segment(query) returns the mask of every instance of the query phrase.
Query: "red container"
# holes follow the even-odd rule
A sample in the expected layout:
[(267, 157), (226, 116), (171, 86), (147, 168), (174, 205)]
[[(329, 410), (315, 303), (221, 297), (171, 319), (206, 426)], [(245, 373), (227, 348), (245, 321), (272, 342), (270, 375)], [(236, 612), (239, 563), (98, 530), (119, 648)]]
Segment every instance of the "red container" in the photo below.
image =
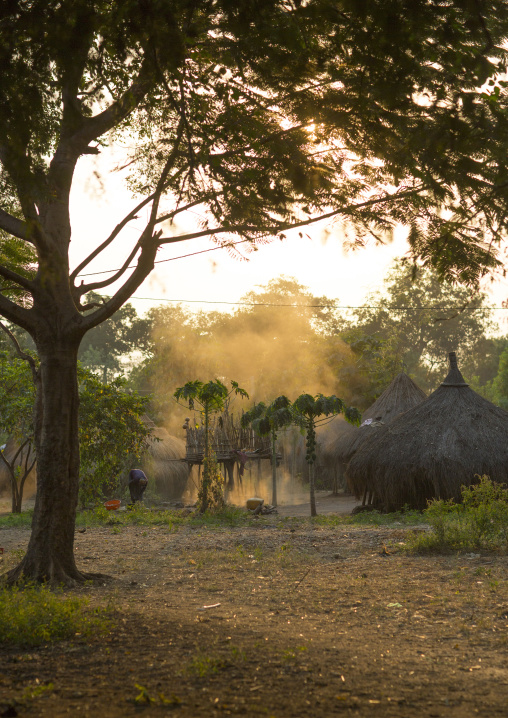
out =
[(117, 510), (120, 506), (122, 501), (114, 499), (116, 500), (111, 500), (104, 503), (105, 508), (108, 510)]

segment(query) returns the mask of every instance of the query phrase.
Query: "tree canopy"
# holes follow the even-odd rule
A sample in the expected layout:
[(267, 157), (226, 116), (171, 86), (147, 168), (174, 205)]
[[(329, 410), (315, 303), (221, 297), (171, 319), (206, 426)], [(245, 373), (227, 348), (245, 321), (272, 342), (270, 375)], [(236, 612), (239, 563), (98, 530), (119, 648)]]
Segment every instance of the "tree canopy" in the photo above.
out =
[(357, 356), (360, 373), (368, 374), (372, 389), (386, 385), (397, 372), (403, 370), (410, 374), (425, 391), (432, 391), (446, 364), (448, 353), (454, 351), (460, 352), (462, 365), (467, 376), (477, 375), (480, 367), (494, 349), (495, 342), (487, 338), (496, 327), (485, 293), (473, 292), (463, 287), (440, 281), (436, 272), (428, 268), (417, 270), (396, 261), (384, 281), (384, 289), (366, 297), (364, 308), (354, 310), (348, 327), (342, 334)]

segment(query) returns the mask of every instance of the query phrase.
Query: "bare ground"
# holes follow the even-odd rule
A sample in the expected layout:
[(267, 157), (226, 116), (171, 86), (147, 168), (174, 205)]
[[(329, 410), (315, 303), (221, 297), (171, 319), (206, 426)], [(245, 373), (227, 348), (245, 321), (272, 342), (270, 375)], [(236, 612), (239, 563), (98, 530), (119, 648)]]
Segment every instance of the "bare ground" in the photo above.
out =
[[(262, 517), (251, 526), (214, 529), (184, 526), (175, 531), (168, 527), (102, 527), (76, 533), (76, 554), (81, 568), (110, 574), (115, 579), (106, 586), (80, 589), (97, 606), (112, 600), (117, 609), (111, 635), (91, 642), (72, 641), (30, 650), (0, 649), (0, 715), (41, 716), (180, 716), (263, 715), (276, 717), (341, 715), (412, 717), (506, 716), (508, 703), (508, 557), (496, 555), (417, 557), (401, 552), (408, 530), (402, 526), (379, 528), (345, 525), (332, 528), (279, 515)], [(15, 563), (28, 540), (28, 530), (3, 528), (0, 532), (4, 569)], [(321, 513), (334, 503), (322, 498)]]

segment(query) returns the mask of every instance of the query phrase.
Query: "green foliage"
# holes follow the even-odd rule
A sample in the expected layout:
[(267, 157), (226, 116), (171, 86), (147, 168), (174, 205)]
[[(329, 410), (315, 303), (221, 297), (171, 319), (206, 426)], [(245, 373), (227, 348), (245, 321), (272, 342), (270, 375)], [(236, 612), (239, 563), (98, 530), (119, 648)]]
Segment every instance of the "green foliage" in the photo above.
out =
[(0, 405), (2, 409), (0, 413), (0, 435), (12, 435), (18, 440), (23, 440), (29, 437), (33, 437), (33, 410), (35, 398), (35, 389), (31, 371), (27, 362), (11, 355), (7, 352), (0, 352)]
[[(136, 504), (127, 511), (109, 511), (102, 506), (89, 510), (78, 512), (76, 525), (81, 527), (108, 526), (119, 528), (132, 525), (141, 526), (156, 526), (167, 527), (170, 531), (177, 530), (180, 525), (187, 524), (198, 527), (205, 526), (219, 529), (224, 527), (241, 526), (250, 522), (252, 517), (245, 510), (230, 506), (225, 506), (221, 509), (211, 512), (203, 513), (197, 512), (183, 513), (179, 510), (153, 510), (140, 504)], [(28, 526), (29, 515), (21, 514), (28, 517), (24, 524), (11, 522), (8, 516), (0, 518), (0, 526), (5, 526), (19, 525)]]
[(182, 402), (192, 411), (197, 403), (201, 409), (204, 419), (205, 442), (203, 460), (203, 477), (198, 491), (199, 507), (201, 512), (206, 512), (209, 507), (217, 509), (222, 507), (220, 496), (223, 484), (223, 480), (219, 472), (217, 463), (210, 446), (209, 427), (209, 414), (221, 412), (225, 409), (228, 397), (234, 394), (243, 397), (248, 398), (247, 392), (239, 386), (238, 382), (231, 380), (231, 391), (218, 379), (204, 383), (198, 380), (190, 381), (175, 391), (174, 396), (178, 403)]
[[(104, 382), (122, 370), (120, 359), (136, 350), (144, 350), (148, 349), (151, 324), (150, 319), (138, 317), (136, 310), (131, 304), (127, 304), (122, 307), (110, 318), (87, 333), (80, 344), (78, 357), (84, 367), (100, 373)], [(96, 302), (100, 304), (107, 300), (94, 292), (90, 292), (86, 298), (86, 302)]]
[[(442, 376), (448, 352), (453, 348), (461, 358), (461, 367), (465, 376), (477, 375), (491, 354), (496, 352), (496, 342), (487, 339), (487, 335), (494, 327), (486, 301), (486, 294), (472, 293), (469, 289), (441, 281), (436, 271), (429, 268), (417, 269), (398, 260), (384, 281), (384, 290), (367, 297), (366, 308), (354, 310), (349, 328), (342, 334), (357, 357), (358, 373), (351, 377), (356, 392), (364, 395), (365, 404), (370, 406), (396, 374), (404, 369), (425, 392), (433, 391)], [(485, 382), (488, 376), (481, 376)]]
[(432, 500), (423, 514), (431, 527), (431, 533), (416, 534), (408, 544), (408, 551), (415, 552), (456, 550), (461, 551), (508, 548), (508, 487), (493, 482), (486, 476), (481, 476), (477, 484), (462, 488), (462, 503), (458, 504), (451, 500)]
[(32, 522), (33, 514), (33, 510), (29, 510), (18, 513), (14, 513), (6, 514), (0, 517), (0, 527), (30, 528)]
[(483, 389), (483, 394), (494, 403), (496, 404), (505, 410), (508, 410), (508, 347), (500, 354), (497, 375)]
[(88, 609), (88, 601), (80, 597), (68, 597), (42, 586), (27, 586), (24, 587), (0, 588), (0, 644), (7, 646), (33, 647), (68, 639), (82, 640), (109, 634), (111, 622), (111, 608)]
[(307, 440), (306, 444), (307, 450), (306, 455), (306, 459), (309, 464), (315, 463), (316, 457), (316, 434), (315, 430), (316, 422), (322, 417), (329, 417), (342, 413), (347, 421), (354, 425), (360, 425), (361, 415), (356, 408), (346, 406), (343, 401), (334, 395), (327, 397), (321, 394), (314, 396), (307, 394), (302, 394), (292, 403), (292, 410), (295, 421), (305, 428)]
[(123, 391), (125, 380), (118, 378), (105, 385), (96, 375), (82, 369), (79, 374), (80, 382), (80, 423), (79, 427), (80, 447), (80, 499), (82, 504), (94, 503), (114, 491), (118, 491), (120, 479), (123, 472), (134, 463), (139, 463), (139, 458), (145, 449), (150, 430), (140, 419), (150, 399)]
[(187, 382), (183, 387), (179, 387), (174, 393), (177, 402), (183, 402), (192, 411), (197, 403), (203, 412), (214, 413), (222, 411), (225, 407), (225, 401), (232, 393), (248, 398), (247, 392), (239, 387), (237, 382), (231, 380), (231, 390), (228, 390), (226, 386), (218, 379), (206, 383), (196, 380)]
[(278, 397), (268, 406), (261, 402), (257, 404), (250, 410), (242, 415), (241, 420), (242, 427), (247, 427), (250, 423), (255, 431), (263, 437), (273, 432), (275, 440), (277, 430), (285, 428), (295, 422), (291, 407), (291, 402), (284, 394)]

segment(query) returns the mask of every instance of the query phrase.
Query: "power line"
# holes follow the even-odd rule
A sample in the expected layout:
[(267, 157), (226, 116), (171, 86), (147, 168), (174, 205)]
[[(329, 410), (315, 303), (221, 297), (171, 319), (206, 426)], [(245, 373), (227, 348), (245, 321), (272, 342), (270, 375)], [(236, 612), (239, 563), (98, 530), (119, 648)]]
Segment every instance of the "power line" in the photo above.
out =
[[(156, 298), (131, 296), (132, 300), (156, 301), (161, 302), (211, 304), (222, 304), (236, 306), (260, 306), (273, 307), (296, 308), (323, 308), (344, 309), (348, 310), (353, 309), (369, 309), (376, 310), (380, 308), (379, 306), (362, 305), (356, 306), (347, 305), (317, 304), (310, 305), (302, 304), (258, 303), (242, 302), (235, 302), (216, 300), (199, 300)], [(508, 309), (508, 305), (505, 307), (477, 307), (462, 309), (462, 308), (443, 306), (430, 306), (408, 307), (390, 307), (390, 311), (409, 311), (428, 310), (451, 311), (479, 311), (502, 310)], [(102, 296), (109, 298), (107, 294)]]

